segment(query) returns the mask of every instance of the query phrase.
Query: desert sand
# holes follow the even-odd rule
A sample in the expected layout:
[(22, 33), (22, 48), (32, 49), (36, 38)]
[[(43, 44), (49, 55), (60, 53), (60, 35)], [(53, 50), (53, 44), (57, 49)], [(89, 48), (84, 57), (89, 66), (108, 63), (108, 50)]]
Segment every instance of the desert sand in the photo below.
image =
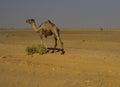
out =
[[(62, 30), (61, 35), (61, 37), (64, 43), (64, 47), (66, 52), (63, 56), (59, 52), (55, 53), (48, 53), (43, 55), (35, 54), (31, 55), (27, 55), (26, 51), (25, 50), (27, 46), (34, 44), (39, 44), (40, 40), (39, 35), (30, 29), (0, 29), (0, 87), (120, 87), (120, 35), (120, 31), (114, 30), (102, 30), (104, 31), (96, 30), (66, 30)], [(47, 44), (49, 47), (53, 47), (54, 41), (53, 37), (48, 37)], [(58, 49), (60, 47), (59, 43), (58, 45)]]

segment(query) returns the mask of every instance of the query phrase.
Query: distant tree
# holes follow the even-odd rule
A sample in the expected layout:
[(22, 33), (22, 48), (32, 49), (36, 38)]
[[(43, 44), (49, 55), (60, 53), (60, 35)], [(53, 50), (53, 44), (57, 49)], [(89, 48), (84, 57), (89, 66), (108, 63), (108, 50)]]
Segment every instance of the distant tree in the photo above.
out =
[(104, 28), (100, 27), (100, 31), (103, 31), (103, 29)]

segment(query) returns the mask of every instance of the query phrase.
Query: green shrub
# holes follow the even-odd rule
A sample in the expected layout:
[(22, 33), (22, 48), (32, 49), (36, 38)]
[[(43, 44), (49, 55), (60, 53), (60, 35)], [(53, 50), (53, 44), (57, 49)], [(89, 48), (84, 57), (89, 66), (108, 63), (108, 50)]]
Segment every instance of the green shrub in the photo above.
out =
[(48, 53), (47, 52), (47, 48), (42, 44), (38, 44), (40, 45), (36, 45), (28, 46), (26, 47), (26, 51), (28, 55), (31, 54), (37, 53), (42, 54)]
[(37, 52), (37, 48), (34, 46), (27, 46), (26, 49), (27, 54), (33, 54)]
[(37, 52), (41, 54), (43, 54), (47, 53), (48, 50), (47, 49), (43, 44), (39, 44), (38, 46), (37, 44)]

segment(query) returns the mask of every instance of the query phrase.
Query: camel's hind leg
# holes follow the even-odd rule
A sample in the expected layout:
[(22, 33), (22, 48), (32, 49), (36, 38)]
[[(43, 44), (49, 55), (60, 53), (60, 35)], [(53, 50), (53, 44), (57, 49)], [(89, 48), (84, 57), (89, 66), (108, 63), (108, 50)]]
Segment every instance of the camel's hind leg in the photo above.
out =
[[(58, 39), (55, 41), (59, 40), (61, 47), (62, 48), (59, 50), (63, 52), (60, 54), (64, 54), (65, 53), (63, 45), (63, 42), (59, 36), (55, 38)], [(57, 42), (56, 41), (56, 43), (57, 43)], [(56, 44), (56, 46), (57, 46), (57, 45)]]
[(55, 42), (54, 47), (51, 53), (54, 53), (55, 49), (56, 51), (57, 43), (57, 39), (54, 35), (54, 40)]
[[(56, 53), (57, 52), (61, 51), (62, 53), (60, 54), (64, 54), (65, 52), (63, 47), (63, 43), (61, 39), (58, 37), (59, 38), (55, 37), (54, 38), (55, 43), (54, 46), (54, 50), (53, 48), (52, 53), (54, 53), (56, 49)], [(57, 40), (59, 40), (61, 45), (61, 49), (55, 47), (57, 47)]]
[(55, 45), (55, 50), (57, 45), (57, 40), (59, 40), (61, 47), (62, 48), (58, 50), (63, 52), (60, 54), (64, 54), (65, 53), (63, 45), (63, 42), (60, 37), (60, 32), (58, 28), (57, 30), (55, 29), (54, 33)]
[(58, 47), (57, 46), (57, 39), (58, 38), (54, 37), (55, 43), (54, 48)]
[(63, 45), (63, 42), (60, 37), (59, 40), (61, 45), (61, 49), (62, 53), (60, 54), (64, 54), (65, 53)]

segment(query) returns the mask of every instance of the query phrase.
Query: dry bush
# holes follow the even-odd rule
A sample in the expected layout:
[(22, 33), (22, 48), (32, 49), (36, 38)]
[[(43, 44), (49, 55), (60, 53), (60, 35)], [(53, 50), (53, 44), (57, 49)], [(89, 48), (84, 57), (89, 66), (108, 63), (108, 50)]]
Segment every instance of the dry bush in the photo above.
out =
[(47, 53), (47, 49), (43, 44), (39, 44), (37, 45), (27, 46), (26, 49), (27, 54), (30, 55), (36, 53), (43, 54)]

